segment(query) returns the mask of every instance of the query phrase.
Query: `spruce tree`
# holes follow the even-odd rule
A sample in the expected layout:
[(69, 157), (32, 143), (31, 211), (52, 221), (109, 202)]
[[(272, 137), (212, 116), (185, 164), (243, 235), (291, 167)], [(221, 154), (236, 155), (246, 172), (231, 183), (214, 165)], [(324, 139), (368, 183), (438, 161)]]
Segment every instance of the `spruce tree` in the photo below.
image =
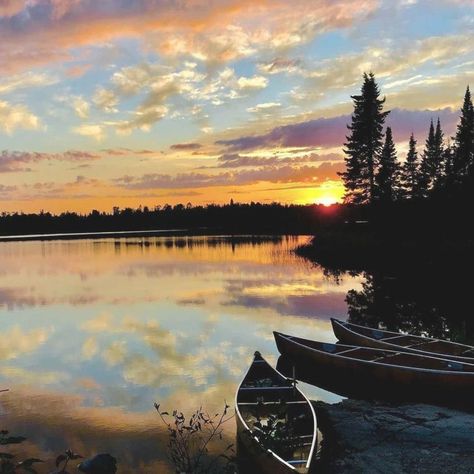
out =
[(378, 160), (383, 144), (383, 128), (385, 119), (389, 112), (383, 112), (383, 106), (386, 98), (380, 99), (380, 91), (372, 73), (368, 74), (365, 73), (363, 77), (364, 81), (362, 86), (360, 95), (351, 96), (354, 104), (354, 110), (351, 123), (348, 127), (350, 134), (347, 138), (344, 151), (345, 155), (346, 171), (341, 174), (345, 187), (345, 202), (359, 204), (371, 203), (375, 197), (376, 187), (375, 177), (378, 165)]
[(438, 187), (443, 180), (444, 170), (443, 166), (444, 154), (444, 134), (441, 128), (440, 120), (438, 117), (437, 124), (434, 139), (433, 160), (431, 164), (431, 176), (430, 176), (432, 188)]
[(457, 179), (455, 165), (455, 151), (449, 142), (444, 151), (444, 161), (443, 159), (444, 166), (444, 170), (442, 184), (443, 187), (449, 190), (456, 183)]
[(420, 197), (427, 197), (431, 188), (432, 164), (435, 160), (434, 156), (435, 152), (435, 131), (434, 127), (433, 120), (431, 120), (428, 136), (425, 144), (425, 148), (422, 156), (418, 178), (418, 190)]
[(384, 203), (393, 202), (398, 191), (398, 183), (399, 169), (397, 161), (396, 150), (393, 140), (392, 131), (390, 127), (387, 127), (385, 137), (385, 142), (380, 157), (380, 165), (376, 176), (377, 192), (377, 199)]
[(400, 180), (401, 196), (405, 198), (412, 199), (419, 197), (418, 185), (419, 171), (419, 165), (418, 154), (416, 148), (417, 143), (412, 132), (410, 137), (408, 154), (400, 172)]
[(474, 109), (469, 86), (467, 86), (461, 113), (460, 121), (458, 125), (454, 143), (454, 153), (453, 174), (455, 177), (456, 182), (461, 182), (468, 173), (472, 173), (474, 165)]

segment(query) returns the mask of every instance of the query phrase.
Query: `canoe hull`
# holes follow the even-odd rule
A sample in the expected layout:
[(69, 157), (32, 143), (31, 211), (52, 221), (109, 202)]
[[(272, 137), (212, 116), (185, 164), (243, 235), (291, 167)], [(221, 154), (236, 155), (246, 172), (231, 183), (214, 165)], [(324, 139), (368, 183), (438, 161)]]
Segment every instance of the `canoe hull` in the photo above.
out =
[(291, 341), (276, 333), (275, 338), (280, 353), (292, 360), (296, 367), (305, 366), (306, 373), (312, 372), (312, 379), (322, 381), (321, 386), (332, 386), (347, 387), (347, 392), (354, 388), (353, 392), (364, 391), (370, 393), (372, 398), (377, 398), (429, 403), (474, 405), (474, 373), (440, 373), (434, 370), (416, 370), (409, 367), (382, 364), (343, 357), (321, 351), (311, 349)]
[[(402, 346), (385, 341), (381, 339), (375, 339), (348, 328), (336, 320), (331, 319), (334, 334), (339, 341), (344, 344), (358, 346), (369, 347), (388, 350), (397, 350), (410, 353), (434, 357), (448, 358), (460, 362), (474, 363), (474, 358), (439, 352), (433, 352)], [(417, 336), (412, 336), (418, 338), (422, 342), (424, 338)], [(442, 342), (449, 344), (447, 340)], [(453, 342), (453, 346), (458, 345)], [(469, 348), (469, 346), (464, 347)]]
[[(235, 400), (237, 432), (240, 447), (244, 447), (246, 460), (251, 460), (250, 467), (245, 466), (244, 472), (259, 472), (271, 474), (307, 474), (313, 472), (314, 467), (313, 458), (317, 441), (317, 423), (315, 411), (311, 403), (306, 396), (285, 377), (266, 362), (258, 351), (254, 356), (254, 360), (242, 381), (237, 391)], [(282, 449), (278, 448), (274, 451), (263, 448), (262, 444), (252, 433), (251, 428), (257, 419), (266, 419), (270, 413), (277, 415), (287, 423), (291, 424), (292, 434), (302, 445), (297, 444), (296, 448)]]

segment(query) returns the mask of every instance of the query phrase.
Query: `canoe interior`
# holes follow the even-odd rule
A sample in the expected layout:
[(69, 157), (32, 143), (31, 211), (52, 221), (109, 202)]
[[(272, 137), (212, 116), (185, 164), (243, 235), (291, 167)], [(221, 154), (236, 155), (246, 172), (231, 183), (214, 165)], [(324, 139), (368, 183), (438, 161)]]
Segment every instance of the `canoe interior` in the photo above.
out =
[(376, 349), (338, 344), (332, 344), (309, 340), (292, 336), (284, 336), (283, 337), (289, 340), (313, 349), (342, 357), (385, 364), (415, 368), (436, 370), (450, 372), (454, 371), (459, 372), (474, 373), (474, 365), (471, 364), (420, 355), (412, 353), (400, 352), (388, 350)]
[(313, 413), (306, 398), (295, 388), (289, 380), (279, 374), (262, 359), (256, 358), (240, 387), (237, 396), (237, 403), (240, 414), (250, 430), (254, 431), (254, 425), (258, 421), (266, 426), (270, 415), (276, 416), (276, 419), (287, 427), (292, 440), (280, 449), (272, 449), (278, 456), (294, 467), (296, 472), (307, 473), (306, 465), (310, 455), (314, 436), (314, 422)]
[(401, 347), (415, 349), (420, 351), (429, 352), (442, 355), (442, 354), (458, 356), (474, 357), (474, 348), (458, 343), (419, 336), (400, 334), (389, 331), (385, 331), (380, 329), (375, 329), (345, 322), (337, 321), (343, 326), (357, 333), (376, 340), (396, 345)]

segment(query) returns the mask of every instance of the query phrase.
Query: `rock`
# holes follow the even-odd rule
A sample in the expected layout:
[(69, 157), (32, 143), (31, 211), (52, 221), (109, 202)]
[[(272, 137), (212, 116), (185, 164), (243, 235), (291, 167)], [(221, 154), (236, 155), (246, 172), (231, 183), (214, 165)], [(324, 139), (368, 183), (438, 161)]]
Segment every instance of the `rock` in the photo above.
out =
[(78, 469), (82, 472), (89, 474), (115, 474), (117, 470), (117, 465), (116, 459), (109, 454), (105, 453), (96, 455), (92, 458), (86, 460), (79, 464)]
[(346, 400), (333, 406), (320, 402), (315, 403), (319, 427), (323, 434), (321, 466), (317, 472), (345, 474), (367, 473), (446, 474), (465, 474), (474, 472), (474, 414), (441, 407), (420, 404), (412, 405), (400, 405), (354, 400)]

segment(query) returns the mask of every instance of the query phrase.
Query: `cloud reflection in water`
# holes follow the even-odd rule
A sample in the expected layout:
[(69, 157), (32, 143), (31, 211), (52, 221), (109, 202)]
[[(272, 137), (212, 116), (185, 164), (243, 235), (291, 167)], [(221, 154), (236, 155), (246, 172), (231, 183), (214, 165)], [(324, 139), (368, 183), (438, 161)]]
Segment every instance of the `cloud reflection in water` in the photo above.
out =
[[(224, 400), (232, 401), (236, 387), (254, 351), (258, 348), (275, 363), (277, 355), (271, 334), (273, 329), (332, 340), (328, 318), (346, 313), (344, 298), (349, 288), (359, 287), (360, 281), (349, 277), (338, 284), (326, 278), (322, 272), (289, 251), (307, 238), (241, 239), (234, 241), (221, 237), (148, 238), (3, 243), (0, 248), (3, 270), (0, 275), (0, 316), (4, 325), (0, 341), (0, 386), (10, 388), (11, 392), (0, 400), (7, 415), (3, 420), (10, 430), (29, 435), (32, 450), (46, 458), (68, 446), (85, 453), (121, 450), (124, 470), (148, 472), (163, 456), (157, 446), (161, 434), (151, 405), (156, 399), (169, 408), (194, 409), (202, 404), (211, 410), (221, 408)], [(312, 388), (313, 397), (330, 396)], [(233, 424), (228, 429), (231, 437), (234, 430)]]

